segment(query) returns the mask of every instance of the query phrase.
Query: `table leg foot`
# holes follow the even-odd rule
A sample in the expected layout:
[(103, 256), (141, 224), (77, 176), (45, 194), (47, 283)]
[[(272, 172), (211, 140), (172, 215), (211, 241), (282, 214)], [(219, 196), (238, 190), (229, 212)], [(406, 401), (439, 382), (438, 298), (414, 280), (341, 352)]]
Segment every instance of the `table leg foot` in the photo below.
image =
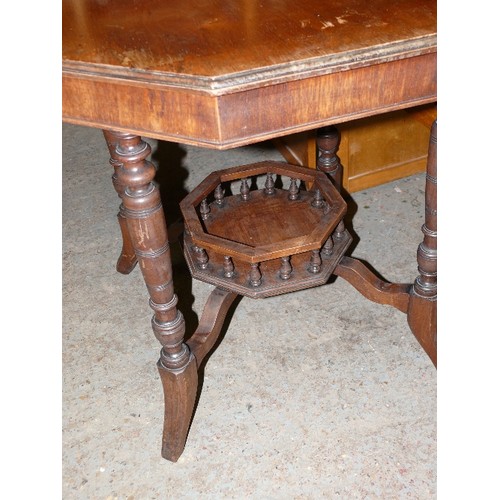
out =
[(415, 295), (412, 289), (408, 310), (408, 323), (412, 332), (419, 342), (435, 366), (437, 367), (437, 300), (432, 301), (426, 298)]
[(153, 318), (153, 328), (156, 335), (164, 345), (158, 364), (158, 368), (163, 386), (165, 401), (165, 410), (162, 449), (162, 457), (175, 463), (183, 452), (194, 410), (198, 389), (198, 371), (204, 359), (215, 343), (221, 331), (227, 312), (238, 294), (215, 288), (208, 299), (197, 329), (186, 345), (178, 348), (179, 331), (180, 320), (165, 324), (159, 324)]
[(198, 386), (198, 373), (195, 357), (190, 353), (187, 364), (181, 369), (173, 370), (166, 368), (163, 363), (164, 354), (162, 350), (162, 354), (157, 364), (164, 392), (164, 400), (165, 408), (161, 456), (167, 460), (176, 462), (181, 455), (184, 449), (191, 421), (193, 416)]

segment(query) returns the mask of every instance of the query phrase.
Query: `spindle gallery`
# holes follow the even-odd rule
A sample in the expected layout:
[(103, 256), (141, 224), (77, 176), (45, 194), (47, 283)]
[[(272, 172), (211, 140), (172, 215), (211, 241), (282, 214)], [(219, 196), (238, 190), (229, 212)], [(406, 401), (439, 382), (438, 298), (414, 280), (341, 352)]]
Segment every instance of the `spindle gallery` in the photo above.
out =
[[(182, 201), (180, 205), (185, 224), (184, 252), (193, 277), (235, 293), (255, 298), (262, 298), (325, 284), (353, 239), (341, 224), (347, 205), (325, 173), (280, 162), (268, 161), (244, 166), (231, 168), (212, 173)], [(281, 177), (279, 184), (289, 188), (279, 189), (275, 187), (277, 177)], [(251, 190), (249, 185), (258, 185), (260, 178), (262, 188)]]

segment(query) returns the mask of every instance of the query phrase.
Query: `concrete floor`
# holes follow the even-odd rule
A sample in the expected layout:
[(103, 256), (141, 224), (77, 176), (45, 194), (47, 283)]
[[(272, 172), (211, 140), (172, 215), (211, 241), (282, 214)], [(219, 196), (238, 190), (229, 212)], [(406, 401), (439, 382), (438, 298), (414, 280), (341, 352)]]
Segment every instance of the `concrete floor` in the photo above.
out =
[[(64, 499), (309, 499), (334, 498), (431, 499), (436, 497), (436, 371), (408, 328), (405, 315), (390, 307), (371, 303), (341, 278), (329, 285), (264, 300), (242, 299), (235, 309), (221, 343), (206, 365), (202, 394), (183, 455), (175, 465), (160, 458), (163, 396), (156, 365), (160, 347), (150, 330), (151, 309), (139, 269), (125, 277), (114, 270), (122, 240), (116, 218), (119, 202), (112, 185), (108, 154), (101, 131), (64, 124), (63, 131), (63, 452), (62, 488)], [(420, 241), (424, 210), (423, 173), (352, 195), (352, 226), (356, 235), (352, 255), (366, 260), (391, 282), (412, 282), (416, 274), (416, 249)], [(222, 152), (150, 141), (169, 221), (178, 218), (176, 203), (212, 170), (267, 159), (283, 159), (271, 146), (263, 144)], [(173, 247), (174, 275), (180, 306), (192, 332), (212, 286), (191, 280), (179, 249)]]

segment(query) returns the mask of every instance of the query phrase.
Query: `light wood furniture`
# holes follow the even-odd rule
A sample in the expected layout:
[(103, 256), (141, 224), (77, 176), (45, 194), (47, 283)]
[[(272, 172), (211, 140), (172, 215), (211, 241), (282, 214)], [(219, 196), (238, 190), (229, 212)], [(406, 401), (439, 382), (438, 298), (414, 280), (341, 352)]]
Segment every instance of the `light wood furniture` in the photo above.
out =
[[(162, 456), (175, 462), (183, 451), (197, 393), (199, 364), (214, 344), (235, 292), (216, 285), (207, 303), (196, 332), (185, 341), (185, 323), (174, 292), (171, 260), (166, 223), (158, 190), (154, 183), (155, 168), (148, 160), (151, 149), (141, 136), (220, 149), (230, 148), (318, 128), (318, 169), (330, 177), (339, 193), (342, 189), (342, 168), (337, 155), (339, 134), (333, 125), (436, 101), (436, 6), (434, 0), (402, 0), (395, 4), (386, 0), (330, 2), (325, 0), (265, 2), (253, 0), (206, 2), (152, 0), (132, 3), (119, 1), (63, 0), (63, 66), (62, 85), (63, 121), (102, 129), (110, 152), (114, 185), (121, 201), (119, 218), (123, 234), (123, 250), (116, 267), (127, 274), (138, 263), (146, 284), (153, 313), (152, 330), (162, 346), (158, 366), (165, 396), (165, 411)], [(414, 284), (394, 284), (381, 281), (359, 261), (343, 255), (333, 272), (351, 283), (369, 299), (396, 307), (407, 315), (411, 329), (431, 358), (436, 362), (436, 240), (435, 156), (431, 153), (427, 177), (425, 237), (417, 255), (418, 276)]]

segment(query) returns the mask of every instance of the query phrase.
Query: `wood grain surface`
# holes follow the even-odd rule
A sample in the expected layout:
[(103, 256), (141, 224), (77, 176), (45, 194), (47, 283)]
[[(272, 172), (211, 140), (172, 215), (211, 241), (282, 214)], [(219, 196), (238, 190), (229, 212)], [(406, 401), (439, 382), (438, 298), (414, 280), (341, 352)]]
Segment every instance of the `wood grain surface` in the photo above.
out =
[(434, 0), (370, 1), (346, 0), (341, 3), (323, 0), (314, 0), (303, 4), (291, 1), (187, 2), (91, 0), (63, 0), (63, 87), (63, 119), (68, 122), (131, 133), (158, 139), (225, 149), (388, 111), (436, 101), (436, 4)]

